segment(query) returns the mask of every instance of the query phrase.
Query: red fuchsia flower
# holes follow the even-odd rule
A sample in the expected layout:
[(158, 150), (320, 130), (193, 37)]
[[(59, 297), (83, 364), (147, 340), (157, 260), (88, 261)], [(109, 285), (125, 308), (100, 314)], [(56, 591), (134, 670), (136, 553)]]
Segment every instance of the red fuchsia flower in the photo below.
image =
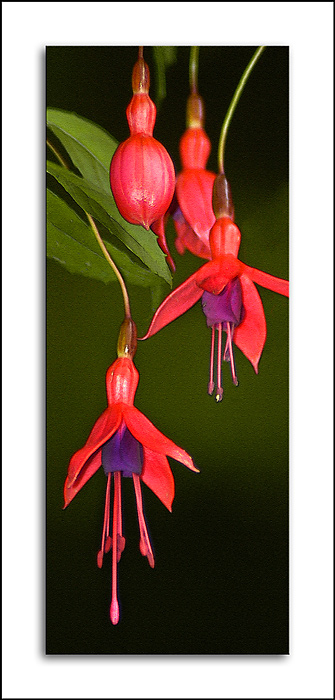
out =
[[(101, 547), (97, 556), (97, 564), (101, 569), (104, 555), (112, 548), (112, 590), (110, 610), (110, 620), (115, 625), (119, 620), (119, 606), (117, 592), (117, 565), (125, 545), (122, 527), (121, 492), (121, 476), (133, 478), (137, 507), (140, 536), (140, 550), (143, 556), (147, 556), (150, 566), (154, 568), (154, 557), (143, 511), (141, 487), (141, 481), (147, 485), (170, 511), (174, 497), (174, 479), (167, 459), (167, 455), (182, 463), (193, 471), (198, 472), (190, 455), (162, 434), (133, 404), (139, 378), (139, 374), (132, 360), (136, 347), (136, 326), (130, 319), (126, 319), (121, 327), (118, 348), (118, 358), (108, 369), (106, 375), (106, 385), (108, 405), (95, 424), (84, 446), (73, 455), (69, 463), (68, 472), (64, 487), (65, 508), (97, 470), (102, 466), (107, 477), (107, 483)], [(113, 516), (111, 525), (110, 508), (112, 475), (114, 483)]]
[[(221, 383), (222, 331), (226, 332), (226, 341), (223, 353), (223, 360), (230, 362), (233, 382), (237, 385), (233, 348), (233, 342), (241, 350), (253, 366), (256, 374), (266, 338), (266, 322), (262, 302), (254, 283), (281, 294), (285, 296), (289, 295), (289, 282), (248, 266), (237, 258), (242, 234), (229, 216), (222, 215), (216, 221), (210, 233), (210, 244), (212, 260), (206, 263), (183, 283), (168, 295), (156, 311), (146, 334), (141, 340), (146, 340), (185, 312), (201, 299), (208, 326), (212, 329), (210, 364), (210, 375), (207, 393), (212, 394), (214, 390), (214, 361), (215, 331), (218, 331), (217, 376), (216, 400), (221, 402), (223, 394)], [(225, 176), (218, 176), (226, 192), (227, 187), (223, 180)], [(221, 208), (221, 214), (230, 209), (229, 201), (225, 208)]]
[(130, 137), (119, 145), (112, 158), (110, 169), (110, 184), (116, 204), (123, 218), (130, 223), (142, 225), (147, 230), (154, 225), (159, 244), (165, 253), (167, 249), (163, 227), (163, 234), (159, 223), (163, 218), (172, 200), (175, 186), (175, 173), (172, 161), (164, 146), (152, 136), (156, 118), (156, 107), (149, 95), (150, 78), (149, 68), (140, 55), (133, 69), (132, 82), (133, 96), (126, 110), (126, 114), (130, 130)]
[(215, 221), (215, 217), (212, 206), (212, 199), (213, 185), (216, 174), (205, 169), (211, 149), (210, 141), (203, 128), (204, 120), (204, 107), (202, 98), (197, 94), (191, 94), (188, 99), (187, 106), (187, 128), (180, 141), (180, 154), (182, 166), (182, 170), (177, 177), (176, 184), (174, 208), (171, 213), (177, 235), (175, 242), (176, 249), (181, 254), (188, 250), (195, 255), (207, 259), (211, 259), (209, 240), (210, 231)]

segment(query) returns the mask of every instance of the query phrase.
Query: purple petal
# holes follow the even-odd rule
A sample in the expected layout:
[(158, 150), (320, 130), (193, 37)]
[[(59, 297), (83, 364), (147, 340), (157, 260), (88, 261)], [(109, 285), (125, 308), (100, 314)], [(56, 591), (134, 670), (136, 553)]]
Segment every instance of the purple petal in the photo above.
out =
[(204, 291), (202, 297), (202, 308), (207, 320), (207, 326), (212, 327), (219, 323), (232, 323), (235, 327), (239, 325), (243, 319), (244, 315), (244, 310), (242, 300), (242, 290), (239, 278), (238, 277), (229, 282), (221, 293), (217, 295)]
[(119, 429), (102, 447), (102, 465), (106, 475), (110, 472), (121, 471), (123, 476), (130, 477), (135, 473), (141, 476), (143, 465), (143, 447), (139, 442), (130, 432), (123, 422)]

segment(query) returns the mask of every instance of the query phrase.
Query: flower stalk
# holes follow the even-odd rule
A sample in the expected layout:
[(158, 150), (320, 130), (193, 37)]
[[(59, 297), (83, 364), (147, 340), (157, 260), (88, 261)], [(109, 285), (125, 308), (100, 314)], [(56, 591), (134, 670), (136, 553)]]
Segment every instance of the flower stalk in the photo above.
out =
[(218, 165), (219, 173), (224, 173), (224, 158), (225, 148), (228, 130), (235, 110), (247, 81), (255, 65), (266, 47), (262, 46), (257, 49), (242, 75), (234, 94), (228, 110), (224, 120), (220, 135), (218, 150)]

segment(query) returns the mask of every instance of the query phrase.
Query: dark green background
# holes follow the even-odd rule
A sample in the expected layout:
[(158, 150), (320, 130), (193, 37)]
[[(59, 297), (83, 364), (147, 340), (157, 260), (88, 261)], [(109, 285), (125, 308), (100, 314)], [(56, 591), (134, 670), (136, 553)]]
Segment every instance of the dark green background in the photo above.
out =
[[(153, 571), (140, 553), (136, 507), (131, 481), (123, 479), (123, 503), (126, 546), (118, 569), (122, 620), (116, 628), (109, 621), (110, 585), (110, 555), (106, 556), (102, 571), (96, 567), (96, 554), (100, 546), (104, 501), (105, 479), (102, 469), (89, 481), (68, 508), (63, 512), (63, 485), (71, 455), (84, 444), (94, 422), (106, 406), (104, 377), (107, 367), (115, 360), (118, 330), (123, 318), (122, 297), (117, 283), (107, 286), (70, 274), (55, 262), (47, 262), (47, 491), (46, 650), (48, 654), (288, 654), (288, 299), (259, 287), (269, 329), (258, 375), (238, 348), (235, 352), (239, 388), (232, 385), (228, 363), (223, 365), (224, 401), (219, 405), (207, 394), (210, 336), (199, 304), (151, 339), (140, 344), (134, 361), (141, 375), (135, 404), (159, 429), (191, 454), (202, 473), (194, 473), (170, 459), (177, 488), (171, 515), (150, 490), (143, 486), (145, 510), (157, 562)], [(225, 163), (234, 198), (235, 219), (242, 231), (241, 260), (280, 277), (288, 278), (288, 47), (268, 47), (254, 69), (238, 106), (229, 131)], [(99, 124), (121, 142), (129, 135), (125, 112), (131, 97), (131, 74), (138, 47), (47, 47), (46, 106), (73, 111)], [(256, 47), (207, 47), (200, 48), (199, 91), (206, 103), (206, 130), (213, 144), (208, 169), (216, 170), (218, 141), (222, 122), (236, 86)], [(167, 72), (167, 96), (158, 113), (154, 135), (165, 144), (179, 171), (178, 141), (185, 128), (185, 106), (188, 93), (189, 47), (178, 47), (178, 62)], [(129, 291), (133, 316), (141, 336), (147, 329), (152, 313), (149, 291), (130, 286)], [(173, 248), (174, 233), (170, 223), (167, 237), (177, 264), (174, 287), (202, 263), (190, 254), (179, 256)], [(152, 49), (146, 46), (143, 54), (151, 70), (151, 97), (155, 98), (155, 76)]]

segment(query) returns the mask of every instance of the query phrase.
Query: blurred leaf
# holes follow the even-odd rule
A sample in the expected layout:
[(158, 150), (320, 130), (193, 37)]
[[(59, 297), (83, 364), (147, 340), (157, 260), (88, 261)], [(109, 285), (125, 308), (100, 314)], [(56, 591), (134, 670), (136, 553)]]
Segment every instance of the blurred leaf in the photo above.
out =
[(175, 64), (177, 60), (177, 47), (173, 46), (154, 46), (153, 50), (155, 65), (155, 85), (156, 83), (155, 101), (157, 110), (166, 96), (166, 70), (171, 66)]
[[(47, 190), (47, 256), (57, 261), (65, 267), (69, 272), (83, 275), (107, 284), (116, 281), (116, 277), (112, 269), (106, 260), (96, 240), (91, 227), (82, 220), (64, 201), (49, 190)], [(107, 249), (123, 275), (127, 283), (151, 288), (153, 300), (161, 294), (162, 284), (157, 276), (130, 259), (128, 255), (109, 242), (104, 240)]]
[(171, 274), (167, 265), (164, 253), (159, 248), (155, 234), (151, 230), (147, 231), (142, 227), (127, 223), (120, 214), (110, 191), (107, 194), (97, 186), (80, 177), (63, 167), (47, 161), (47, 172), (53, 176), (64, 188), (84, 211), (90, 214), (107, 228), (113, 235), (117, 236), (128, 249), (133, 253), (154, 273), (163, 279), (171, 286)]

